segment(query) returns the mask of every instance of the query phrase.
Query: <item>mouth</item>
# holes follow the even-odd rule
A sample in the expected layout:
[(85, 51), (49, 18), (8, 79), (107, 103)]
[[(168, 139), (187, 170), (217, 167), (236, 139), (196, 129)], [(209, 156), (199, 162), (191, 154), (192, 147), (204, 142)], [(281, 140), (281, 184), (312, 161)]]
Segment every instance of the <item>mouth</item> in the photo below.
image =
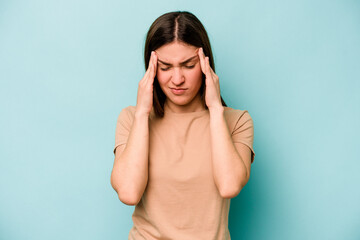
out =
[(180, 95), (184, 93), (186, 93), (184, 92), (188, 89), (184, 88), (171, 88), (172, 93), (174, 93), (176, 95)]

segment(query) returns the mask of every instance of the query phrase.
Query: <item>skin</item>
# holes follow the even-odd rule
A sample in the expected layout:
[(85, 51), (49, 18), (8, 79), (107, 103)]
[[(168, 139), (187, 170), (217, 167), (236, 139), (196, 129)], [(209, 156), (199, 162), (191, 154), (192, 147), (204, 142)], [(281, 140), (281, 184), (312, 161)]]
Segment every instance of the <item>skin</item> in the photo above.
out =
[[(152, 108), (153, 86), (154, 78), (157, 74), (160, 86), (167, 97), (164, 108), (179, 113), (205, 110), (202, 106), (199, 91), (201, 84), (201, 73), (205, 73), (206, 79), (205, 101), (210, 113), (210, 122), (212, 165), (214, 181), (222, 198), (231, 198), (236, 197), (249, 180), (251, 161), (251, 150), (245, 145), (241, 143), (233, 143), (224, 114), (224, 108), (221, 103), (219, 79), (210, 66), (208, 57), (204, 55), (202, 48), (198, 48), (178, 42), (174, 42), (161, 47), (151, 54), (147, 71), (139, 83), (136, 109), (133, 124), (130, 131), (127, 144), (117, 146), (111, 179), (111, 183), (121, 201), (128, 205), (136, 205), (140, 200), (146, 187), (148, 178), (149, 134), (149, 115)], [(174, 87), (185, 88), (185, 93), (176, 96), (170, 89)], [(194, 56), (191, 61), (186, 64), (182, 62)]]
[[(174, 43), (167, 44), (157, 49), (155, 52), (158, 58), (157, 78), (161, 88), (167, 97), (165, 104), (165, 112), (168, 108), (173, 112), (191, 112), (204, 110), (201, 101), (199, 90), (202, 83), (202, 73), (199, 55), (199, 49), (193, 46), (178, 42), (172, 42)], [(182, 88), (187, 90), (182, 94), (174, 94), (170, 88)]]

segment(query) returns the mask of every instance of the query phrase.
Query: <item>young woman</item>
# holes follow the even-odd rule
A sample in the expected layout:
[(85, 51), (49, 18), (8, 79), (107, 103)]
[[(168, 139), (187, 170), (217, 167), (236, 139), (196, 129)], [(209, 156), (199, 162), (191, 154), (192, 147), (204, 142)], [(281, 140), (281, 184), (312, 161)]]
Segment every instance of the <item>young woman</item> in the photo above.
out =
[(246, 110), (238, 110), (227, 107), (220, 94), (219, 78), (216, 74), (210, 43), (204, 27), (194, 15), (188, 12), (169, 12), (156, 19), (148, 31), (145, 46), (145, 65), (146, 73), (139, 83), (136, 106), (130, 106), (123, 109), (119, 115), (117, 122), (114, 151), (115, 157), (111, 178), (111, 183), (121, 201), (128, 205), (136, 205), (132, 218), (134, 223), (129, 235), (129, 239), (180, 239), (231, 239), (228, 227), (228, 217), (231, 198), (236, 197), (248, 181), (250, 174), (250, 167), (255, 155), (252, 145), (254, 132), (252, 119)]

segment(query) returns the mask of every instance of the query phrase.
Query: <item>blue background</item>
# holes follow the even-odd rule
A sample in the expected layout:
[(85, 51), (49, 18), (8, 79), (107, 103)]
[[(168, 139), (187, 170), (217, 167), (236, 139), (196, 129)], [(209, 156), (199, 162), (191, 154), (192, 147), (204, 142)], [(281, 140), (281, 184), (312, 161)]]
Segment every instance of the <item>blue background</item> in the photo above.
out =
[(0, 6), (0, 240), (126, 239), (132, 224), (131, 215), (134, 208), (121, 203), (110, 184), (115, 129), (117, 117), (123, 107), (136, 104), (137, 86), (144, 73), (143, 52), (146, 32), (153, 21), (163, 13), (176, 10), (192, 11), (205, 25), (212, 44), (223, 97), (230, 107), (248, 110), (254, 121), (255, 130), (254, 147), (256, 154), (249, 183), (231, 203), (229, 223), (232, 239), (360, 239), (360, 148), (359, 144), (360, 100), (360, 1), (351, 0), (324, 1), (318, 0), (291, 1), (287, 0), (259, 1), (140, 1), (136, 2), (88, 0), (73, 1), (35, 0), (30, 1), (2, 0)]

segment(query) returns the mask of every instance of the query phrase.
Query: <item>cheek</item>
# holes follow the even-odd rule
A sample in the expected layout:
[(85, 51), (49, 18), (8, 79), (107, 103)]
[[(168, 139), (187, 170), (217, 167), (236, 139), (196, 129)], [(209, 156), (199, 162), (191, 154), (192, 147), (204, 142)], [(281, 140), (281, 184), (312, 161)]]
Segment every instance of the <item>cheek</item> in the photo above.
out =
[(156, 76), (158, 80), (160, 85), (163, 85), (165, 82), (166, 84), (166, 82), (169, 77), (167, 73), (165, 72), (163, 72), (159, 70), (157, 70)]
[(190, 80), (194, 83), (197, 83), (201, 85), (202, 77), (202, 72), (200, 66), (201, 65), (197, 65), (195, 68), (188, 72), (187, 79), (192, 79)]
[(156, 78), (157, 77), (160, 88), (162, 89), (164, 93), (167, 91), (167, 86), (169, 82), (169, 81), (171, 78), (171, 74), (168, 73), (170, 72), (165, 72), (158, 70), (156, 74)]

